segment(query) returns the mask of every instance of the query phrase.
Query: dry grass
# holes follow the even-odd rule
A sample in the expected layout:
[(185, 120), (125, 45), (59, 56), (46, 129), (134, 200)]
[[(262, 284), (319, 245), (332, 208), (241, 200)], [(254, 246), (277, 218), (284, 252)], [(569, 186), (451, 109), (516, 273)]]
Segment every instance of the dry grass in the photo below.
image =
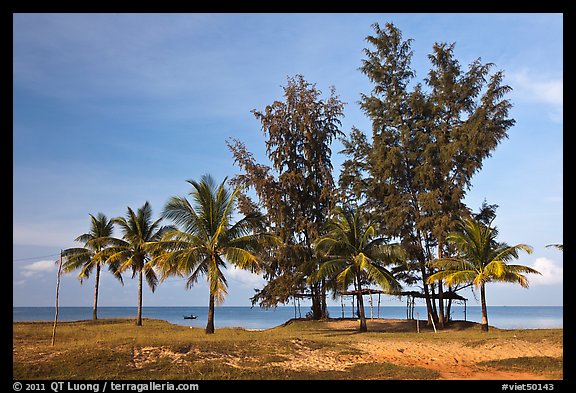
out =
[[(527, 368), (503, 368), (502, 364), (489, 362), (504, 359), (503, 355), (514, 349), (519, 357), (528, 357), (536, 354), (562, 359), (562, 329), (504, 331), (495, 329), (483, 334), (475, 323), (458, 323), (436, 334), (425, 328), (419, 335), (409, 321), (396, 320), (392, 321), (374, 320), (368, 321), (369, 332), (360, 334), (355, 320), (295, 321), (264, 331), (249, 331), (237, 328), (217, 329), (215, 335), (206, 335), (202, 329), (173, 325), (163, 321), (145, 319), (142, 327), (136, 327), (131, 319), (108, 319), (99, 321), (65, 322), (59, 324), (55, 347), (50, 347), (51, 323), (13, 323), (13, 378), (18, 379), (259, 379), (409, 379), (466, 378), (477, 374), (482, 380), (482, 373), (505, 376), (509, 379), (561, 378), (557, 368), (541, 367), (536, 360)], [(458, 370), (459, 374), (449, 373), (445, 369)]]

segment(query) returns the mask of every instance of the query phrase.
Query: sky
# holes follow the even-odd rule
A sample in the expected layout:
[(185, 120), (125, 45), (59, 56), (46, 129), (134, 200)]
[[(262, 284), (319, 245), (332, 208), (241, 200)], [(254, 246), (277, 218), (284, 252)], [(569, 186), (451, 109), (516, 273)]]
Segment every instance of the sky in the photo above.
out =
[[(545, 245), (563, 242), (563, 14), (543, 13), (448, 13), (226, 14), (75, 14), (16, 14), (13, 18), (13, 306), (53, 306), (59, 250), (83, 245), (73, 240), (89, 230), (90, 214), (104, 213), (110, 218), (125, 215), (128, 206), (137, 209), (148, 200), (157, 219), (170, 196), (187, 196), (191, 186), (186, 181), (209, 173), (219, 182), (240, 172), (224, 142), (231, 137), (243, 141), (259, 162), (266, 162), (264, 135), (251, 110), (261, 110), (281, 97), (287, 78), (300, 74), (329, 97), (331, 85), (346, 104), (341, 129), (347, 135), (354, 126), (371, 135), (371, 124), (357, 104), (361, 93), (369, 93), (373, 86), (359, 70), (367, 36), (373, 34), (372, 24), (393, 22), (412, 43), (412, 65), (418, 81), (423, 81), (430, 67), (428, 56), (435, 42), (456, 43), (455, 55), (464, 69), (477, 58), (495, 64), (493, 70), (504, 70), (506, 83), (512, 87), (510, 116), (517, 122), (473, 179), (464, 203), (476, 211), (484, 199), (499, 206), (494, 224), (499, 228), (499, 241), (530, 244), (535, 252), (522, 255), (518, 262), (538, 269), (543, 276), (529, 276), (529, 290), (516, 285), (491, 283), (487, 289), (488, 305), (563, 305), (563, 252)], [(208, 287), (202, 280), (188, 291), (183, 278), (168, 278), (154, 292), (144, 289), (143, 306), (208, 306)], [(101, 275), (99, 306), (136, 306), (137, 282), (127, 275), (122, 286), (107, 271)], [(227, 272), (229, 287), (224, 306), (249, 306), (254, 290), (266, 284), (262, 277), (231, 267)], [(74, 273), (62, 276), (59, 306), (92, 306), (94, 277), (81, 284)], [(341, 143), (332, 145), (335, 178), (345, 157), (339, 153)], [(479, 304), (479, 292), (461, 291), (471, 305)], [(393, 297), (386, 304), (403, 304)]]

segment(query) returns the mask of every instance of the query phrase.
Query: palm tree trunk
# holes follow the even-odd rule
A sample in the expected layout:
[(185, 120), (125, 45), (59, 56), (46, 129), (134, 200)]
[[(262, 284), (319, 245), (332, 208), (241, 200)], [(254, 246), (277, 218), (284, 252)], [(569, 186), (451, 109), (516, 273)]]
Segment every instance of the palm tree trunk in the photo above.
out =
[(136, 325), (138, 326), (142, 326), (142, 295), (143, 277), (143, 273), (141, 269), (139, 272), (138, 297), (138, 303), (137, 320)]
[(481, 330), (485, 332), (489, 331), (488, 327), (488, 323), (487, 310), (485, 294), (485, 285), (486, 284), (482, 283), (480, 289), (481, 297), (482, 317)]
[(93, 309), (92, 320), (97, 320), (97, 305), (98, 301), (99, 285), (100, 272), (101, 266), (97, 263), (96, 270), (95, 284), (94, 297), (94, 302)]
[(321, 281), (321, 311), (322, 309), (321, 315), (321, 319), (327, 319), (328, 317), (327, 305), (326, 300), (326, 286), (324, 277)]
[(367, 326), (364, 309), (362, 290), (360, 280), (360, 276), (361, 275), (357, 274), (358, 286), (358, 291), (357, 295), (358, 303), (358, 312), (360, 320), (360, 326), (359, 331), (362, 332), (367, 332)]
[(207, 323), (205, 330), (206, 335), (207, 334), (213, 334), (214, 332), (214, 302), (215, 298), (213, 293), (210, 293), (209, 302), (208, 318)]

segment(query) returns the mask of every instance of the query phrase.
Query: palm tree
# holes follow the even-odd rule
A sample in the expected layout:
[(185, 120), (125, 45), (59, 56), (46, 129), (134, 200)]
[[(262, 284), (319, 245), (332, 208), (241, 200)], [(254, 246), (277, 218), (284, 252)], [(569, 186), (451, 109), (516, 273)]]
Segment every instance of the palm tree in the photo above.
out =
[(147, 200), (144, 205), (135, 213), (129, 206), (125, 217), (114, 218), (113, 222), (120, 226), (123, 236), (123, 240), (117, 239), (117, 245), (108, 248), (104, 252), (110, 262), (114, 263), (119, 265), (118, 271), (123, 272), (128, 269), (132, 269), (132, 279), (138, 274), (138, 308), (136, 326), (142, 326), (142, 296), (143, 276), (145, 276), (147, 282), (153, 293), (158, 283), (158, 279), (152, 266), (148, 263), (152, 258), (149, 250), (152, 244), (160, 239), (165, 231), (171, 229), (170, 227), (160, 226), (161, 218), (152, 223), (152, 208)]
[(376, 225), (364, 217), (357, 209), (336, 208), (333, 217), (327, 224), (327, 234), (319, 239), (315, 245), (318, 252), (326, 255), (327, 261), (321, 264), (316, 274), (312, 275), (311, 280), (318, 280), (323, 277), (335, 277), (339, 285), (345, 289), (353, 282), (356, 289), (358, 308), (360, 320), (360, 332), (367, 332), (367, 327), (363, 303), (362, 284), (367, 281), (375, 282), (385, 290), (394, 291), (401, 290), (401, 285), (384, 265), (404, 260), (405, 255), (401, 246), (397, 244), (387, 244), (387, 239), (376, 236)]
[(510, 246), (505, 243), (498, 243), (496, 239), (498, 234), (497, 228), (491, 226), (493, 219), (487, 224), (483, 223), (477, 219), (468, 218), (460, 221), (458, 230), (448, 235), (446, 240), (454, 245), (459, 257), (437, 259), (431, 262), (431, 266), (442, 270), (428, 277), (428, 284), (438, 280), (443, 280), (448, 285), (470, 283), (480, 290), (482, 313), (482, 331), (488, 331), (488, 322), (485, 291), (486, 283), (493, 281), (519, 283), (523, 288), (528, 288), (529, 284), (524, 274), (529, 273), (540, 274), (537, 270), (523, 265), (509, 264), (510, 260), (518, 259), (520, 250), (532, 254), (532, 248), (525, 244), (518, 244), (514, 246)]
[(81, 283), (88, 278), (94, 269), (96, 269), (93, 311), (92, 316), (92, 320), (97, 320), (97, 309), (99, 290), (100, 273), (102, 265), (106, 264), (110, 272), (123, 284), (122, 276), (118, 270), (118, 264), (110, 263), (100, 252), (109, 246), (115, 244), (115, 240), (111, 237), (113, 232), (113, 222), (106, 217), (103, 213), (98, 213), (97, 218), (90, 214), (91, 219), (91, 223), (89, 232), (79, 236), (73, 241), (84, 243), (84, 247), (78, 248), (70, 248), (63, 251), (62, 255), (65, 260), (62, 269), (66, 273), (81, 269), (78, 278)]
[(204, 175), (199, 182), (188, 180), (194, 189), (190, 192), (192, 203), (184, 197), (171, 197), (163, 210), (163, 217), (172, 220), (178, 229), (167, 232), (161, 242), (156, 243), (157, 257), (152, 261), (163, 273), (163, 278), (173, 275), (187, 276), (186, 286), (189, 290), (201, 276), (206, 276), (209, 288), (209, 304), (208, 319), (205, 331), (208, 335), (214, 333), (214, 303), (222, 303), (227, 292), (227, 281), (224, 274), (227, 262), (239, 268), (257, 272), (261, 270), (260, 262), (256, 253), (265, 241), (272, 242), (274, 237), (262, 234), (253, 234), (253, 228), (263, 218), (256, 214), (248, 215), (232, 224), (232, 218), (239, 190), (230, 191), (224, 186), (226, 178), (218, 187), (210, 175)]

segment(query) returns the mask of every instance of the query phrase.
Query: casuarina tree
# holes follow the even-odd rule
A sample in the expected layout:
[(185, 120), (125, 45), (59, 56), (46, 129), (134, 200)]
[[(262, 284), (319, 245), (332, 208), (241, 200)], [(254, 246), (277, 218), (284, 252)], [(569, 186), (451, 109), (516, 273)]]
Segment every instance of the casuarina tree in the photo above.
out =
[(233, 154), (236, 163), (243, 172), (233, 178), (233, 183), (254, 191), (257, 201), (252, 200), (248, 193), (240, 195), (240, 210), (247, 214), (259, 209), (267, 218), (267, 229), (282, 239), (282, 246), (267, 251), (265, 277), (269, 280), (267, 285), (258, 291), (252, 300), (265, 308), (288, 302), (291, 297), (308, 296), (312, 302), (312, 316), (317, 319), (327, 316), (325, 283), (321, 281), (307, 284), (306, 280), (318, 267), (319, 261), (312, 245), (320, 234), (321, 228), (335, 203), (334, 182), (332, 172), (331, 145), (335, 138), (343, 135), (340, 129), (344, 105), (339, 99), (333, 87), (328, 99), (321, 98), (321, 91), (313, 84), (306, 81), (302, 75), (289, 78), (284, 90), (284, 100), (274, 102), (262, 111), (252, 111), (266, 137), (266, 151), (270, 165), (258, 163), (240, 140), (228, 140), (228, 145)]

